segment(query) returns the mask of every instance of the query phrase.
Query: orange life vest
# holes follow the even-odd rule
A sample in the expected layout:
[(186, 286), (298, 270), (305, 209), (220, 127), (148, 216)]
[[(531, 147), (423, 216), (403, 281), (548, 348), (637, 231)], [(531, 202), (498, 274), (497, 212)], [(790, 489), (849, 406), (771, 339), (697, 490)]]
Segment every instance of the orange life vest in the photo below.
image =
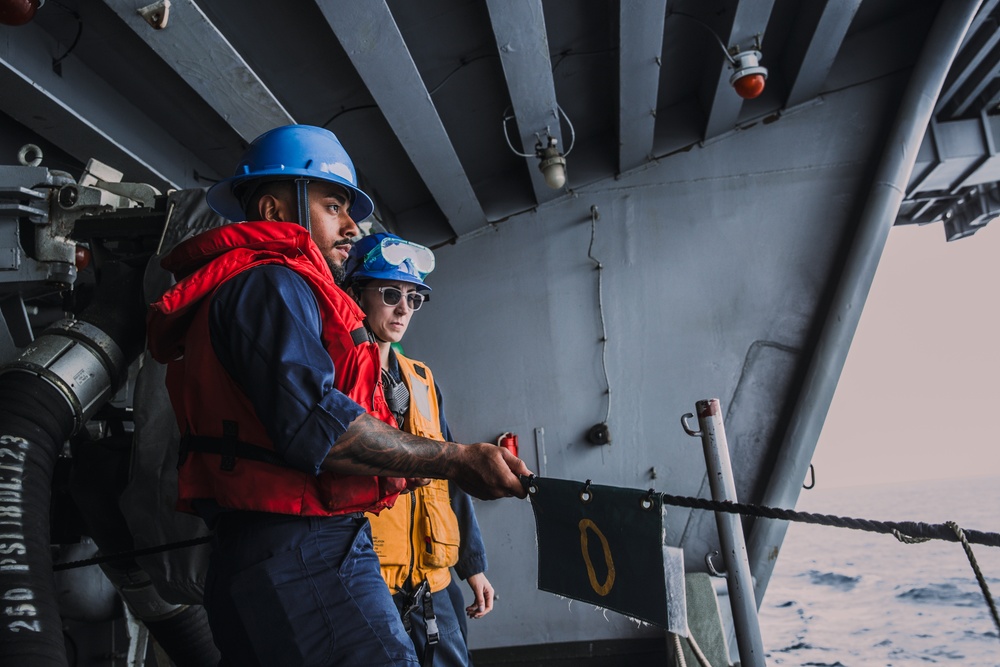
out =
[[(451, 582), (450, 567), (458, 562), (460, 538), (458, 522), (450, 502), (448, 480), (432, 480), (429, 485), (415, 489), (412, 493), (401, 495), (392, 509), (370, 518), (374, 548), (380, 559), (382, 575), (392, 592), (397, 592), (409, 581), (414, 588), (426, 578), (433, 593), (442, 590)], [(437, 394), (430, 368), (396, 353), (402, 378), (409, 390), (410, 400), (403, 430), (423, 437), (444, 441), (440, 426)]]

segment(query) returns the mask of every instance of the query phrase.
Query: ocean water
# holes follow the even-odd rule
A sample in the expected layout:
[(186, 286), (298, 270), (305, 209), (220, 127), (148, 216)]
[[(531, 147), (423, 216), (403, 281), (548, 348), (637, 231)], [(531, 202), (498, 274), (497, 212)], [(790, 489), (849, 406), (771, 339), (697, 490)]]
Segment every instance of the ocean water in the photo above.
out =
[[(936, 540), (919, 544), (903, 544), (890, 535), (792, 522), (760, 610), (761, 631), (768, 665), (839, 667), (959, 665), (966, 667), (1000, 667), (1000, 636), (961, 543)], [(890, 484), (884, 486), (803, 490), (797, 510), (886, 521), (956, 522), (964, 528), (1000, 534), (1000, 476), (971, 479)], [(973, 544), (973, 552), (996, 604), (1000, 608), (1000, 548)]]

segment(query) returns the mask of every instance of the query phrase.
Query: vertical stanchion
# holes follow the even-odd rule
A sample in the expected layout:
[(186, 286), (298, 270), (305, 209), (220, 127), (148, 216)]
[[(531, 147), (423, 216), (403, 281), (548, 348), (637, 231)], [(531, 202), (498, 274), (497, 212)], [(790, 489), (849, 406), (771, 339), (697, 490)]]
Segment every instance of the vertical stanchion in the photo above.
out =
[[(732, 513), (716, 512), (716, 520), (727, 571), (727, 586), (732, 610), (740, 660), (743, 667), (764, 667), (765, 662), (754, 591), (740, 516)], [(696, 406), (712, 497), (716, 501), (738, 502), (719, 399), (699, 400)]]

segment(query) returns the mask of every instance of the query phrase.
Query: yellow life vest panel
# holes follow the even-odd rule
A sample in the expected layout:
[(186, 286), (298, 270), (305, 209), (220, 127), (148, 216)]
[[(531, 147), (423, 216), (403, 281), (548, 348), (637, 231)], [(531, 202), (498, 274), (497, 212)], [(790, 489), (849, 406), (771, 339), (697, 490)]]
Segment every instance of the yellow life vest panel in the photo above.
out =
[[(458, 562), (460, 534), (457, 519), (451, 506), (448, 480), (433, 480), (430, 484), (399, 496), (393, 508), (384, 510), (377, 516), (370, 516), (374, 548), (380, 559), (382, 576), (393, 593), (398, 592), (409, 581), (414, 588), (426, 578), (433, 593), (442, 590), (451, 582), (450, 567)], [(433, 378), (429, 367), (396, 353), (402, 378), (408, 388), (410, 396), (407, 414), (402, 429), (410, 433), (444, 442), (440, 426), (439, 407)]]

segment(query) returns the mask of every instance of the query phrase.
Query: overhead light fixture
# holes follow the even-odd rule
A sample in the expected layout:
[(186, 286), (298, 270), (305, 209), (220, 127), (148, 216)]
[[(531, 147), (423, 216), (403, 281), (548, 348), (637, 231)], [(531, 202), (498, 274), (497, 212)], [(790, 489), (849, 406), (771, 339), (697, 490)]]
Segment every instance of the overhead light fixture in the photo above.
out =
[(758, 97), (764, 90), (768, 70), (759, 64), (762, 57), (760, 49), (760, 35), (755, 35), (753, 49), (740, 50), (739, 46), (727, 47), (713, 28), (699, 18), (685, 12), (671, 11), (668, 15), (675, 15), (685, 17), (699, 24), (711, 33), (722, 50), (725, 57), (734, 71), (730, 77), (729, 82), (739, 96), (744, 99), (752, 99)]
[(731, 56), (727, 53), (734, 71), (729, 80), (737, 94), (744, 99), (752, 99), (757, 97), (763, 92), (767, 75), (767, 69), (759, 65), (762, 53), (755, 49), (750, 49)]
[(567, 181), (566, 158), (575, 145), (575, 131), (570, 120), (563, 110), (557, 105), (558, 112), (567, 121), (571, 134), (571, 143), (565, 153), (560, 152), (558, 145), (558, 139), (552, 135), (548, 125), (543, 132), (535, 132), (536, 142), (534, 154), (521, 153), (514, 148), (510, 141), (507, 124), (514, 116), (506, 112), (503, 121), (503, 129), (508, 145), (512, 152), (521, 157), (537, 157), (539, 161), (539, 169), (542, 173), (547, 186), (553, 189), (560, 189), (564, 187)]
[(546, 183), (551, 189), (560, 189), (566, 184), (566, 161), (565, 156), (560, 153), (557, 146), (558, 142), (556, 138), (549, 136), (547, 145), (536, 153), (540, 159), (539, 168), (543, 175)]

